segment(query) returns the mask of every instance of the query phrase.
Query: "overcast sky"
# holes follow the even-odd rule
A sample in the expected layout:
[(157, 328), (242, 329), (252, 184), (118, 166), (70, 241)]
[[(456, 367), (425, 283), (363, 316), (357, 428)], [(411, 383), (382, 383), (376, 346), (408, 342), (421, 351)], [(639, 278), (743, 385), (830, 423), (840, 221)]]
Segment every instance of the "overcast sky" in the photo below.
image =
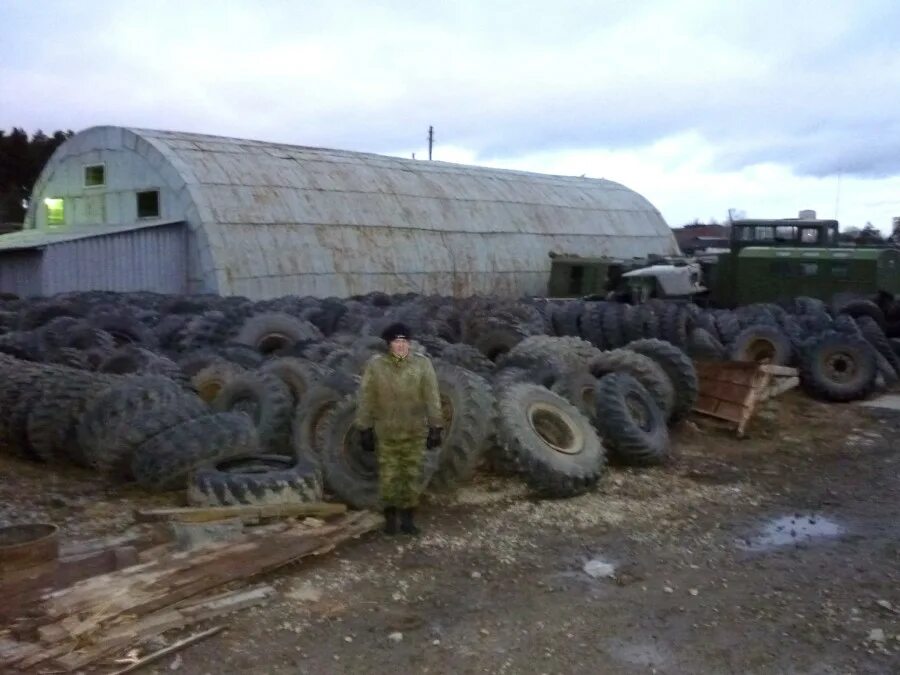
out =
[(696, 2), (523, 0), (265, 2), (0, 0), (0, 128), (23, 127), (30, 132), (111, 124), (207, 133), (424, 158), (428, 124), (436, 127), (435, 159), (616, 180), (646, 195), (671, 225), (726, 216), (731, 207), (755, 217), (790, 217), (805, 207), (841, 220), (843, 227), (871, 222), (886, 232), (900, 211), (900, 4), (897, 0)]

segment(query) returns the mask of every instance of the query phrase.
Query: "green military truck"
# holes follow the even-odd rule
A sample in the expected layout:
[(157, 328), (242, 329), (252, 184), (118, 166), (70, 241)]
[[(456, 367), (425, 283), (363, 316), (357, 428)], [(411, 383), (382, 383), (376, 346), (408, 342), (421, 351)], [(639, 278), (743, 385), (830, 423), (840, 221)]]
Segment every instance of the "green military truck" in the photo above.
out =
[(759, 302), (771, 302), (798, 296), (810, 296), (829, 302), (836, 296), (894, 296), (900, 292), (900, 250), (885, 246), (860, 248), (840, 246), (838, 239), (838, 223), (834, 220), (781, 219), (777, 220), (740, 220), (732, 223), (730, 252), (705, 257), (702, 261), (703, 277), (709, 290), (708, 303), (720, 307), (732, 307)]
[(730, 246), (727, 252), (700, 256), (697, 260), (657, 257), (626, 260), (553, 255), (548, 290), (549, 297), (581, 297), (597, 299), (615, 299), (636, 304), (650, 298), (693, 300), (699, 304), (729, 308), (760, 302), (772, 302), (807, 295), (830, 303), (837, 296), (857, 296), (891, 300), (900, 293), (900, 250), (887, 246), (853, 247), (839, 244), (837, 220), (793, 219), (763, 220), (734, 220), (731, 230)]

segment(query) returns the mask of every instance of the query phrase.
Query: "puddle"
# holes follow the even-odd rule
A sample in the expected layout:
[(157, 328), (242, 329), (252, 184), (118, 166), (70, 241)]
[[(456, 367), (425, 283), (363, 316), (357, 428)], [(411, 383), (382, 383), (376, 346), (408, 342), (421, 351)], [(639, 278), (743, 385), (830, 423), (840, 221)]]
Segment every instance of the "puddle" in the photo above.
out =
[(820, 514), (795, 514), (791, 516), (785, 516), (766, 522), (760, 534), (752, 538), (746, 538), (739, 541), (739, 545), (746, 550), (761, 551), (788, 546), (810, 543), (820, 539), (826, 539), (838, 536), (844, 532), (845, 528)]

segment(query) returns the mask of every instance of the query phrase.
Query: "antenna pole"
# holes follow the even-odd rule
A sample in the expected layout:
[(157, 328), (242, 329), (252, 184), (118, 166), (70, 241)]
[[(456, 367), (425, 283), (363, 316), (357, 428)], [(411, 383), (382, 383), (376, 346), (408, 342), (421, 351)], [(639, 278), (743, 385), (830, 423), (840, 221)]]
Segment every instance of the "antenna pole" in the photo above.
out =
[(434, 138), (434, 129), (430, 124), (428, 132), (428, 157), (429, 161), (432, 160), (432, 153)]

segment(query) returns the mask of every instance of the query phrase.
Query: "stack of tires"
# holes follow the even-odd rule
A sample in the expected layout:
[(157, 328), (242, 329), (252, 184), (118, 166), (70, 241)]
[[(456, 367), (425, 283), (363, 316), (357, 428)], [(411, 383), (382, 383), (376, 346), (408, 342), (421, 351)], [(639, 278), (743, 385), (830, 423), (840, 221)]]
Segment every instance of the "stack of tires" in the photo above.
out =
[(539, 336), (525, 339), (510, 350), (500, 362), (494, 380), (499, 412), (499, 446), (494, 452), (493, 465), (520, 472), (537, 492), (551, 497), (571, 496), (589, 490), (602, 475), (608, 451), (613, 460), (632, 465), (650, 465), (664, 463), (670, 452), (668, 426), (677, 423), (691, 411), (698, 393), (697, 373), (690, 358), (672, 343), (657, 339), (638, 339), (620, 348), (604, 351), (576, 337)]
[(242, 297), (170, 296), (148, 293), (84, 292), (30, 300), (0, 297), (0, 353), (11, 378), (0, 400), (3, 445), (40, 460), (62, 455), (84, 466), (155, 489), (188, 485), (192, 503), (236, 504), (319, 498), (324, 484), (339, 498), (360, 507), (374, 504), (376, 476), (372, 457), (360, 454), (352, 423), (358, 379), (369, 358), (385, 349), (378, 335), (392, 321), (410, 325), (418, 344), (437, 364), (448, 433), (444, 449), (429, 456), (421, 479), (435, 489), (448, 489), (466, 480), (481, 462), (520, 473), (539, 494), (564, 497), (590, 489), (602, 473), (607, 457), (636, 465), (662, 462), (669, 451), (667, 426), (686, 416), (697, 393), (691, 358), (746, 360), (798, 366), (804, 388), (815, 398), (852, 401), (900, 379), (900, 360), (890, 336), (900, 335), (900, 310), (895, 304), (848, 298), (829, 306), (810, 297), (721, 311), (655, 300), (639, 307), (603, 301), (431, 296), (375, 293), (343, 299), (288, 296), (256, 303)]
[(196, 396), (171, 379), (161, 376), (114, 376), (82, 371), (61, 366), (34, 364), (3, 356), (0, 360), (0, 379), (5, 383), (0, 398), (0, 444), (29, 458), (44, 462), (63, 459), (119, 480), (134, 480), (150, 490), (165, 490), (186, 487), (189, 476), (197, 469), (223, 459), (260, 452), (259, 437), (251, 418), (242, 413), (217, 413)]

